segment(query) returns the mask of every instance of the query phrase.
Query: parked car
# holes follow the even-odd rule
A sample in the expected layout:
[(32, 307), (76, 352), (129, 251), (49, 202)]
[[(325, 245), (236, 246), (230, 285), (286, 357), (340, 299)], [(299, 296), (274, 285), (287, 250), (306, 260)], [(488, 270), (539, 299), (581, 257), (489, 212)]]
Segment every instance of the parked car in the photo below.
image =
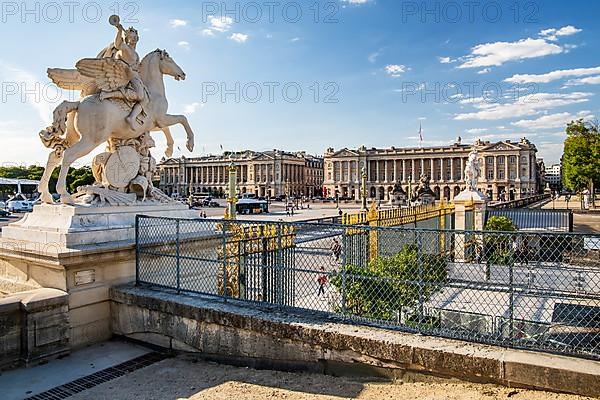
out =
[(4, 209), (5, 208), (0, 208), (0, 217), (6, 217), (10, 215), (10, 212)]
[(218, 202), (214, 201), (210, 201), (208, 205), (210, 207), (220, 207), (220, 204)]
[(33, 202), (27, 199), (22, 195), (16, 195), (8, 200), (6, 204), (6, 209), (11, 212), (29, 212), (33, 210)]

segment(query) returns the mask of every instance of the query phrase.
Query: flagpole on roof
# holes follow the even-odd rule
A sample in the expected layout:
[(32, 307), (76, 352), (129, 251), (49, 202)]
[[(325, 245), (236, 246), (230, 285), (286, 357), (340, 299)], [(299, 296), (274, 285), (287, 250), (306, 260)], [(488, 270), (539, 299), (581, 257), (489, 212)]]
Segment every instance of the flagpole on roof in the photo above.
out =
[(421, 149), (423, 147), (423, 143), (422, 128), (422, 123), (420, 120), (419, 133), (419, 141)]

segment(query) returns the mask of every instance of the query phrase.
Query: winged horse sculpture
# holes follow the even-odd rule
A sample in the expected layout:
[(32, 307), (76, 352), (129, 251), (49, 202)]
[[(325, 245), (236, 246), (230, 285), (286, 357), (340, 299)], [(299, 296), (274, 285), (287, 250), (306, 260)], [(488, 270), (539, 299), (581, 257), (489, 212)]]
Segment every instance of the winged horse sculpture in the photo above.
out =
[[(49, 69), (48, 74), (55, 84), (66, 90), (81, 90), (81, 99), (74, 102), (64, 101), (53, 112), (53, 125), (40, 132), (40, 137), (45, 146), (54, 149), (48, 158), (45, 170), (39, 185), (42, 201), (46, 203), (54, 203), (48, 188), (50, 176), (57, 166), (61, 166), (56, 188), (62, 203), (73, 204), (74, 200), (66, 189), (66, 179), (69, 168), (76, 160), (88, 154), (100, 145), (111, 139), (123, 140), (137, 138), (146, 132), (162, 130), (167, 137), (167, 158), (172, 155), (173, 140), (168, 127), (178, 124), (182, 125), (187, 135), (186, 147), (192, 152), (194, 145), (194, 134), (185, 116), (167, 114), (168, 102), (165, 94), (164, 75), (172, 76), (177, 80), (184, 80), (186, 75), (165, 50), (157, 49), (146, 55), (138, 65), (124, 57), (85, 58), (77, 62), (76, 69)], [(111, 16), (110, 23), (118, 27), (117, 37), (125, 38), (121, 41), (115, 39), (115, 50), (133, 47), (133, 52), (128, 55), (138, 57), (134, 47), (137, 40), (137, 32), (130, 28), (126, 35), (116, 16)], [(143, 105), (142, 118), (129, 118), (137, 104)]]

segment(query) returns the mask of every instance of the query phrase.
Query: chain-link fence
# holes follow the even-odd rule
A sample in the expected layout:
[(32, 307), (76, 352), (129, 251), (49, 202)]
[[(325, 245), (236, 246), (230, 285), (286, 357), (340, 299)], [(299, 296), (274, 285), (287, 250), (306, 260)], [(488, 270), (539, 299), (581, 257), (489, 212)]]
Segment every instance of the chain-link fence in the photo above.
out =
[(394, 228), (359, 225), (199, 220), (185, 220), (139, 216), (137, 220), (137, 282), (186, 291), (321, 312), (353, 322), (396, 328), (407, 331), (520, 348), (535, 349), (600, 359), (600, 235), (566, 233), (462, 231), (448, 229)]

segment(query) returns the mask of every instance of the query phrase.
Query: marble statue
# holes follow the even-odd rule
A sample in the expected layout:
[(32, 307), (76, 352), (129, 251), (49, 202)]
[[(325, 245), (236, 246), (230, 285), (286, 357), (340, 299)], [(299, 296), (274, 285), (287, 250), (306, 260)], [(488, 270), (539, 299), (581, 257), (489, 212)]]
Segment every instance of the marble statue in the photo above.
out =
[(431, 190), (430, 185), (430, 177), (425, 174), (421, 174), (419, 181), (419, 186), (415, 187), (414, 192), (411, 199), (414, 203), (423, 205), (428, 204), (432, 204), (435, 199), (435, 193)]
[(401, 180), (399, 179), (394, 186), (389, 200), (389, 204), (395, 206), (397, 206), (406, 205), (407, 195), (403, 188), (402, 189)]
[[(55, 84), (64, 89), (81, 91), (80, 101), (64, 101), (53, 111), (53, 123), (39, 134), (44, 145), (51, 150), (39, 187), (43, 203), (54, 203), (47, 184), (53, 171), (59, 164), (61, 168), (56, 187), (62, 204), (113, 204), (121, 205), (147, 201), (165, 202), (168, 198), (152, 185), (152, 175), (156, 170), (156, 161), (151, 155), (149, 149), (155, 145), (150, 135), (150, 131), (163, 131), (167, 139), (166, 157), (172, 156), (173, 142), (169, 127), (178, 124), (182, 125), (187, 135), (187, 149), (192, 152), (194, 145), (194, 134), (185, 116), (167, 114), (168, 105), (163, 78), (166, 74), (178, 81), (184, 80), (186, 75), (166, 51), (158, 49), (140, 59), (135, 48), (139, 39), (136, 29), (131, 28), (124, 30), (117, 16), (110, 16), (109, 23), (117, 28), (116, 39), (95, 58), (85, 58), (78, 61), (75, 69), (48, 69), (48, 75)], [(95, 157), (92, 168), (96, 182), (91, 186), (79, 188), (73, 196), (66, 191), (66, 176), (70, 166), (78, 159), (85, 156), (103, 143), (108, 143), (107, 151)]]
[(479, 156), (477, 150), (474, 150), (469, 154), (464, 173), (466, 185), (466, 189), (469, 191), (477, 191), (478, 183), (479, 178), (481, 174), (481, 169), (479, 163)]

